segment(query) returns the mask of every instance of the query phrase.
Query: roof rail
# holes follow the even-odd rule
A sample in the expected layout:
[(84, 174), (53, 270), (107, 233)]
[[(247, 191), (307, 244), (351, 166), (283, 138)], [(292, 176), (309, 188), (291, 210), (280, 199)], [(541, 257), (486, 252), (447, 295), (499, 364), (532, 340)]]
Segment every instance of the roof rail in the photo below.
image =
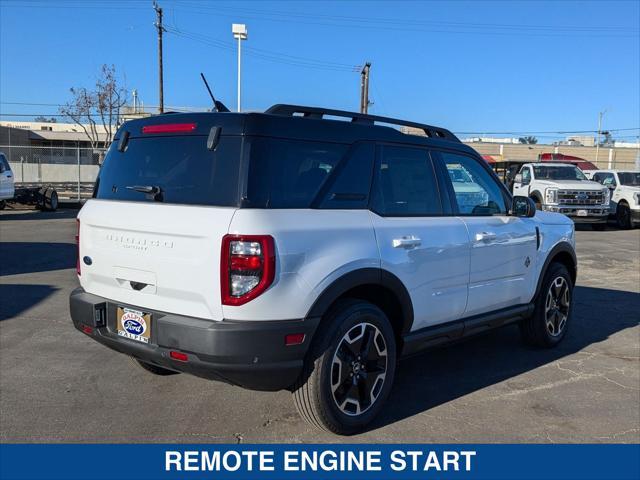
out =
[(331, 109), (284, 104), (275, 104), (264, 112), (270, 114), (288, 116), (300, 116), (308, 118), (322, 119), (326, 115), (332, 116), (350, 118), (353, 123), (373, 125), (377, 122), (415, 128), (423, 131), (427, 137), (438, 138), (460, 142), (460, 140), (450, 131), (446, 129), (429, 125), (386, 117)]

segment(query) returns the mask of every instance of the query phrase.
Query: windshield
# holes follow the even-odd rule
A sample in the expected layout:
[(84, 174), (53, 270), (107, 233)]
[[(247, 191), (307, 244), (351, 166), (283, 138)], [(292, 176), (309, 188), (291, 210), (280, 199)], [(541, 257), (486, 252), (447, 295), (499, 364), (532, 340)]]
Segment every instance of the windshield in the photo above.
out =
[(621, 185), (630, 186), (640, 186), (640, 172), (618, 172), (618, 177)]
[(541, 180), (587, 180), (586, 176), (575, 166), (534, 166), (534, 174), (536, 179)]

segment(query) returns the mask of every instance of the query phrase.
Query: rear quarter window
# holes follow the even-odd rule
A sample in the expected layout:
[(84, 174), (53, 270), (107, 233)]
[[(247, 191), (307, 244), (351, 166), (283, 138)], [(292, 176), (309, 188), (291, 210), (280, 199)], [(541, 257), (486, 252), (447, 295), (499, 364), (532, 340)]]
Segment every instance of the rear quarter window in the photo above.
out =
[[(179, 136), (136, 138), (130, 139), (124, 152), (118, 151), (115, 141), (109, 150), (99, 174), (94, 197), (100, 199), (146, 202), (161, 201), (165, 203), (195, 205), (224, 206), (237, 206), (239, 198), (239, 178), (241, 147), (241, 137), (222, 137), (214, 151), (207, 150), (207, 136)], [(156, 196), (143, 193), (133, 187), (159, 187), (162, 196)]]
[(292, 208), (308, 208), (347, 151), (348, 145), (341, 144), (273, 138), (263, 138), (255, 137), (250, 140), (250, 151), (245, 205), (248, 207), (281, 209)]

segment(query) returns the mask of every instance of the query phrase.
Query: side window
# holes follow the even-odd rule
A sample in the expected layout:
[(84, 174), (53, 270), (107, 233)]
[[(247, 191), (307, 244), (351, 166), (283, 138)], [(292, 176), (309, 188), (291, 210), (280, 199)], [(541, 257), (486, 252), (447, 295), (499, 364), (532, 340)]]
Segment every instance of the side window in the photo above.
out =
[(526, 167), (525, 166), (522, 170), (522, 179), (524, 183), (530, 183), (531, 179), (531, 172), (530, 168)]
[(592, 178), (593, 180), (594, 181), (602, 184), (603, 182), (603, 175), (599, 173), (595, 173)]
[(354, 146), (351, 152), (347, 154), (347, 158), (336, 169), (336, 178), (328, 188), (319, 206), (322, 209), (366, 209), (368, 204), (375, 154), (375, 143), (361, 143)]
[(605, 186), (616, 186), (615, 176), (611, 173), (607, 173), (602, 175), (602, 179), (601, 183)]
[(433, 166), (427, 150), (415, 148), (388, 146), (379, 146), (380, 152), (376, 163), (372, 202), (372, 210), (383, 216), (425, 216), (442, 214), (442, 207)]
[(10, 170), (10, 166), (8, 164), (4, 155), (2, 154), (0, 154), (0, 173), (4, 173), (6, 171)]
[(477, 160), (469, 156), (445, 152), (440, 152), (441, 157), (449, 173), (449, 177), (454, 190), (459, 213), (463, 215), (485, 215), (506, 214), (507, 210), (502, 190), (497, 182), (483, 167)]

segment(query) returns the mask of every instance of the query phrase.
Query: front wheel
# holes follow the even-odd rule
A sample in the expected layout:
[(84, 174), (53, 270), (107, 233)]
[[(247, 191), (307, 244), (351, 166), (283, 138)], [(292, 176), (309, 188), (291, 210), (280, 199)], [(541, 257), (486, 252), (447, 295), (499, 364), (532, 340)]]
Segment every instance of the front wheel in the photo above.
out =
[(306, 370), (293, 393), (294, 401), (301, 416), (309, 423), (319, 428), (343, 435), (351, 435), (364, 429), (380, 412), (392, 386), (396, 364), (396, 348), (394, 332), (385, 314), (373, 304), (356, 300), (350, 300), (342, 303), (332, 310), (317, 335)]
[(521, 334), (526, 343), (540, 347), (553, 347), (560, 343), (566, 333), (572, 311), (573, 289), (572, 279), (566, 267), (560, 263), (552, 263), (545, 274), (540, 290), (535, 300), (535, 306), (533, 314), (527, 319), (522, 321), (520, 325)]
[(616, 212), (616, 221), (619, 228), (624, 229), (632, 229), (631, 212), (629, 207), (625, 202), (620, 202), (617, 207)]

